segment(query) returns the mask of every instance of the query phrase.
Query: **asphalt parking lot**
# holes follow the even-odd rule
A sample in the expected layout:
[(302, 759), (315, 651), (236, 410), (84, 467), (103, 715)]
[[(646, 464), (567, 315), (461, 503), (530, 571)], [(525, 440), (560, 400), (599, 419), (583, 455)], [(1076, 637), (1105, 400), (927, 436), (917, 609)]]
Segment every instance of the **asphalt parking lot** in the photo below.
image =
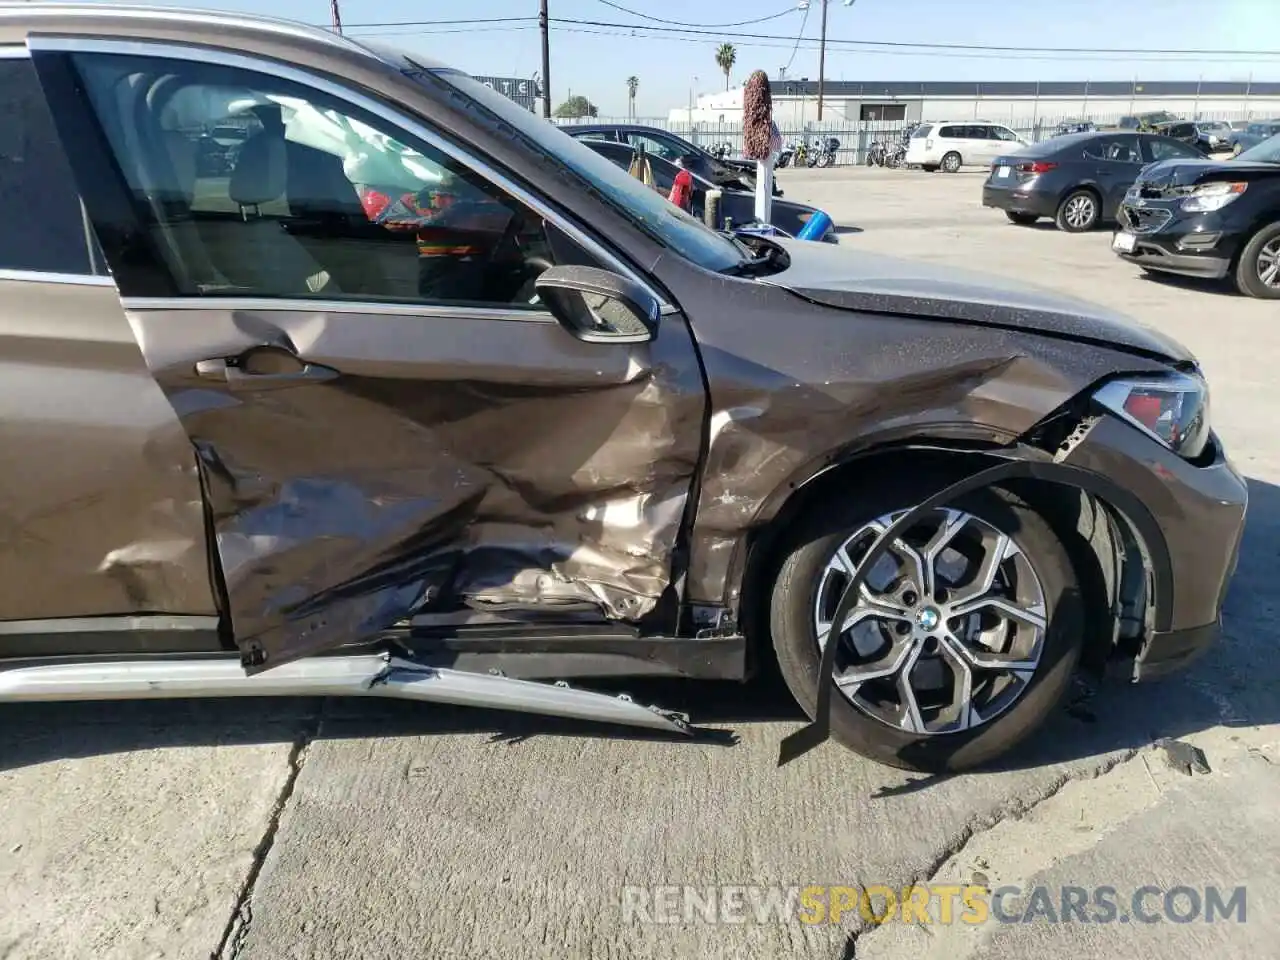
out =
[[(780, 770), (775, 767), (778, 740), (798, 727), (799, 715), (769, 678), (750, 686), (637, 684), (628, 689), (733, 733), (737, 742), (673, 743), (572, 724), (401, 704), (302, 701), (10, 706), (0, 710), (0, 958), (21, 958), (492, 958), (855, 957), (904, 958), (1175, 957), (1273, 956), (1280, 918), (1270, 894), (1280, 876), (1280, 615), (1275, 577), (1280, 546), (1280, 404), (1274, 386), (1280, 339), (1278, 308), (1202, 284), (1150, 280), (1109, 252), (1109, 234), (1064, 235), (1046, 225), (1021, 229), (980, 204), (980, 175), (837, 168), (781, 172), (787, 197), (818, 204), (835, 218), (846, 246), (970, 267), (1091, 298), (1171, 333), (1199, 353), (1213, 386), (1213, 421), (1252, 488), (1250, 514), (1239, 571), (1228, 601), (1224, 642), (1188, 674), (1156, 686), (1086, 688), (1024, 749), (994, 771), (936, 780), (886, 769), (829, 745)], [(853, 909), (837, 924), (644, 922), (623, 909), (624, 888), (905, 884), (918, 882), (1117, 887), (1122, 901), (1140, 885), (1248, 888), (1246, 923), (870, 925)], [(1151, 743), (1169, 736), (1202, 748), (1211, 772), (1179, 773)]]

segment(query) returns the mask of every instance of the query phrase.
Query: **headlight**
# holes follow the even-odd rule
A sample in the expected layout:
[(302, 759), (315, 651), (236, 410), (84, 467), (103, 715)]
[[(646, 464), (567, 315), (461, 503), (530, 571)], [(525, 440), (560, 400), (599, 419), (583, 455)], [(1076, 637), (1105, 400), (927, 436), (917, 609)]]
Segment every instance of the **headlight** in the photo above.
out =
[(1099, 403), (1140, 429), (1157, 439), (1170, 449), (1187, 459), (1193, 459), (1202, 454), (1209, 440), (1209, 396), (1207, 384), (1200, 376), (1179, 374), (1159, 378), (1114, 380), (1104, 385), (1093, 395)]
[(1186, 212), (1211, 212), (1221, 209), (1244, 193), (1247, 187), (1246, 182), (1216, 182), (1195, 187), (1182, 202), (1182, 209)]

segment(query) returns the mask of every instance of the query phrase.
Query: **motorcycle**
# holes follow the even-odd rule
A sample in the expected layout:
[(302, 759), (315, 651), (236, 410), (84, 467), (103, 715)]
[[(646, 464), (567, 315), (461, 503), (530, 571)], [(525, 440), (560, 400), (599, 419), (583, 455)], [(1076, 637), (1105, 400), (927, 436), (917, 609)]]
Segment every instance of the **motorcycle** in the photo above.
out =
[(819, 167), (823, 168), (832, 166), (835, 162), (836, 152), (839, 148), (841, 142), (835, 137), (826, 137), (821, 139), (812, 152), (808, 155), (807, 162), (808, 167)]
[(790, 149), (791, 154), (790, 165), (797, 167), (804, 166), (812, 166), (808, 162), (810, 155), (810, 149), (808, 143), (803, 139), (798, 141), (794, 141)]
[(710, 151), (714, 157), (720, 160), (728, 159), (733, 151), (732, 144), (727, 141), (724, 141), (713, 146)]

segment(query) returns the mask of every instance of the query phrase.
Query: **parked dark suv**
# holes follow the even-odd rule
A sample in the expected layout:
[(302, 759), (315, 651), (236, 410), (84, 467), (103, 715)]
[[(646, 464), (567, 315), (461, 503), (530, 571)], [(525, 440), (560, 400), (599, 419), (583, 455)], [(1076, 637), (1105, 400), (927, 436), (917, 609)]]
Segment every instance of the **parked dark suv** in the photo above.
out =
[[(828, 735), (884, 762), (925, 769), (961, 769), (993, 758), (1027, 735), (1060, 701), (1078, 664), (1134, 657), (1139, 680), (1180, 668), (1212, 642), (1243, 526), (1247, 492), (1208, 423), (1208, 388), (1192, 356), (1175, 341), (1095, 306), (1001, 281), (826, 244), (718, 234), (553, 125), (455, 69), (302, 25), (217, 13), (27, 4), (0, 7), (0, 96), (10, 146), (0, 160), (0, 324), (4, 339), (0, 584), (0, 700), (281, 694), (386, 696), (494, 706), (694, 733), (685, 716), (543, 680), (616, 674), (739, 679), (770, 656), (814, 721), (789, 756)], [(200, 175), (191, 133), (247, 108), (260, 121), (225, 178)]]
[(1121, 206), (1118, 230), (1113, 237), (1113, 248), (1120, 256), (1148, 271), (1214, 279), (1230, 278), (1241, 294), (1266, 299), (1280, 299), (1280, 134), (1253, 147), (1228, 160), (1168, 160), (1145, 168), (1127, 193)]

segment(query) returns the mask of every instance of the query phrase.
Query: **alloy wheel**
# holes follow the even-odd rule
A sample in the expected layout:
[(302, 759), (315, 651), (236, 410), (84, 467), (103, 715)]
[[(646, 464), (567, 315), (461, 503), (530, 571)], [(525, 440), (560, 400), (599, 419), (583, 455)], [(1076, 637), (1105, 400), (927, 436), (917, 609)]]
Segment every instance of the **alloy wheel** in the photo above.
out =
[(1280, 289), (1280, 236), (1264, 245), (1257, 255), (1256, 268), (1259, 279), (1267, 288)]
[(960, 169), (961, 163), (960, 159), (955, 153), (944, 156), (943, 169), (947, 172), (952, 173), (956, 172)]
[(905, 531), (871, 569), (845, 622), (837, 626), (831, 622), (852, 575), (873, 541), (903, 513), (886, 514), (862, 526), (843, 542), (822, 570), (814, 602), (813, 625), (818, 646), (838, 642), (833, 678), (841, 695), (863, 713), (895, 729), (917, 735), (956, 733), (984, 725), (1008, 709), (1023, 695), (1039, 666), (1047, 621), (1044, 589), (1036, 570), (1014, 539), (979, 517), (954, 509), (938, 509)]
[(1091, 224), (1095, 217), (1096, 205), (1092, 197), (1087, 194), (1082, 193), (1071, 198), (1068, 202), (1064, 212), (1064, 220), (1074, 229), (1080, 230)]

